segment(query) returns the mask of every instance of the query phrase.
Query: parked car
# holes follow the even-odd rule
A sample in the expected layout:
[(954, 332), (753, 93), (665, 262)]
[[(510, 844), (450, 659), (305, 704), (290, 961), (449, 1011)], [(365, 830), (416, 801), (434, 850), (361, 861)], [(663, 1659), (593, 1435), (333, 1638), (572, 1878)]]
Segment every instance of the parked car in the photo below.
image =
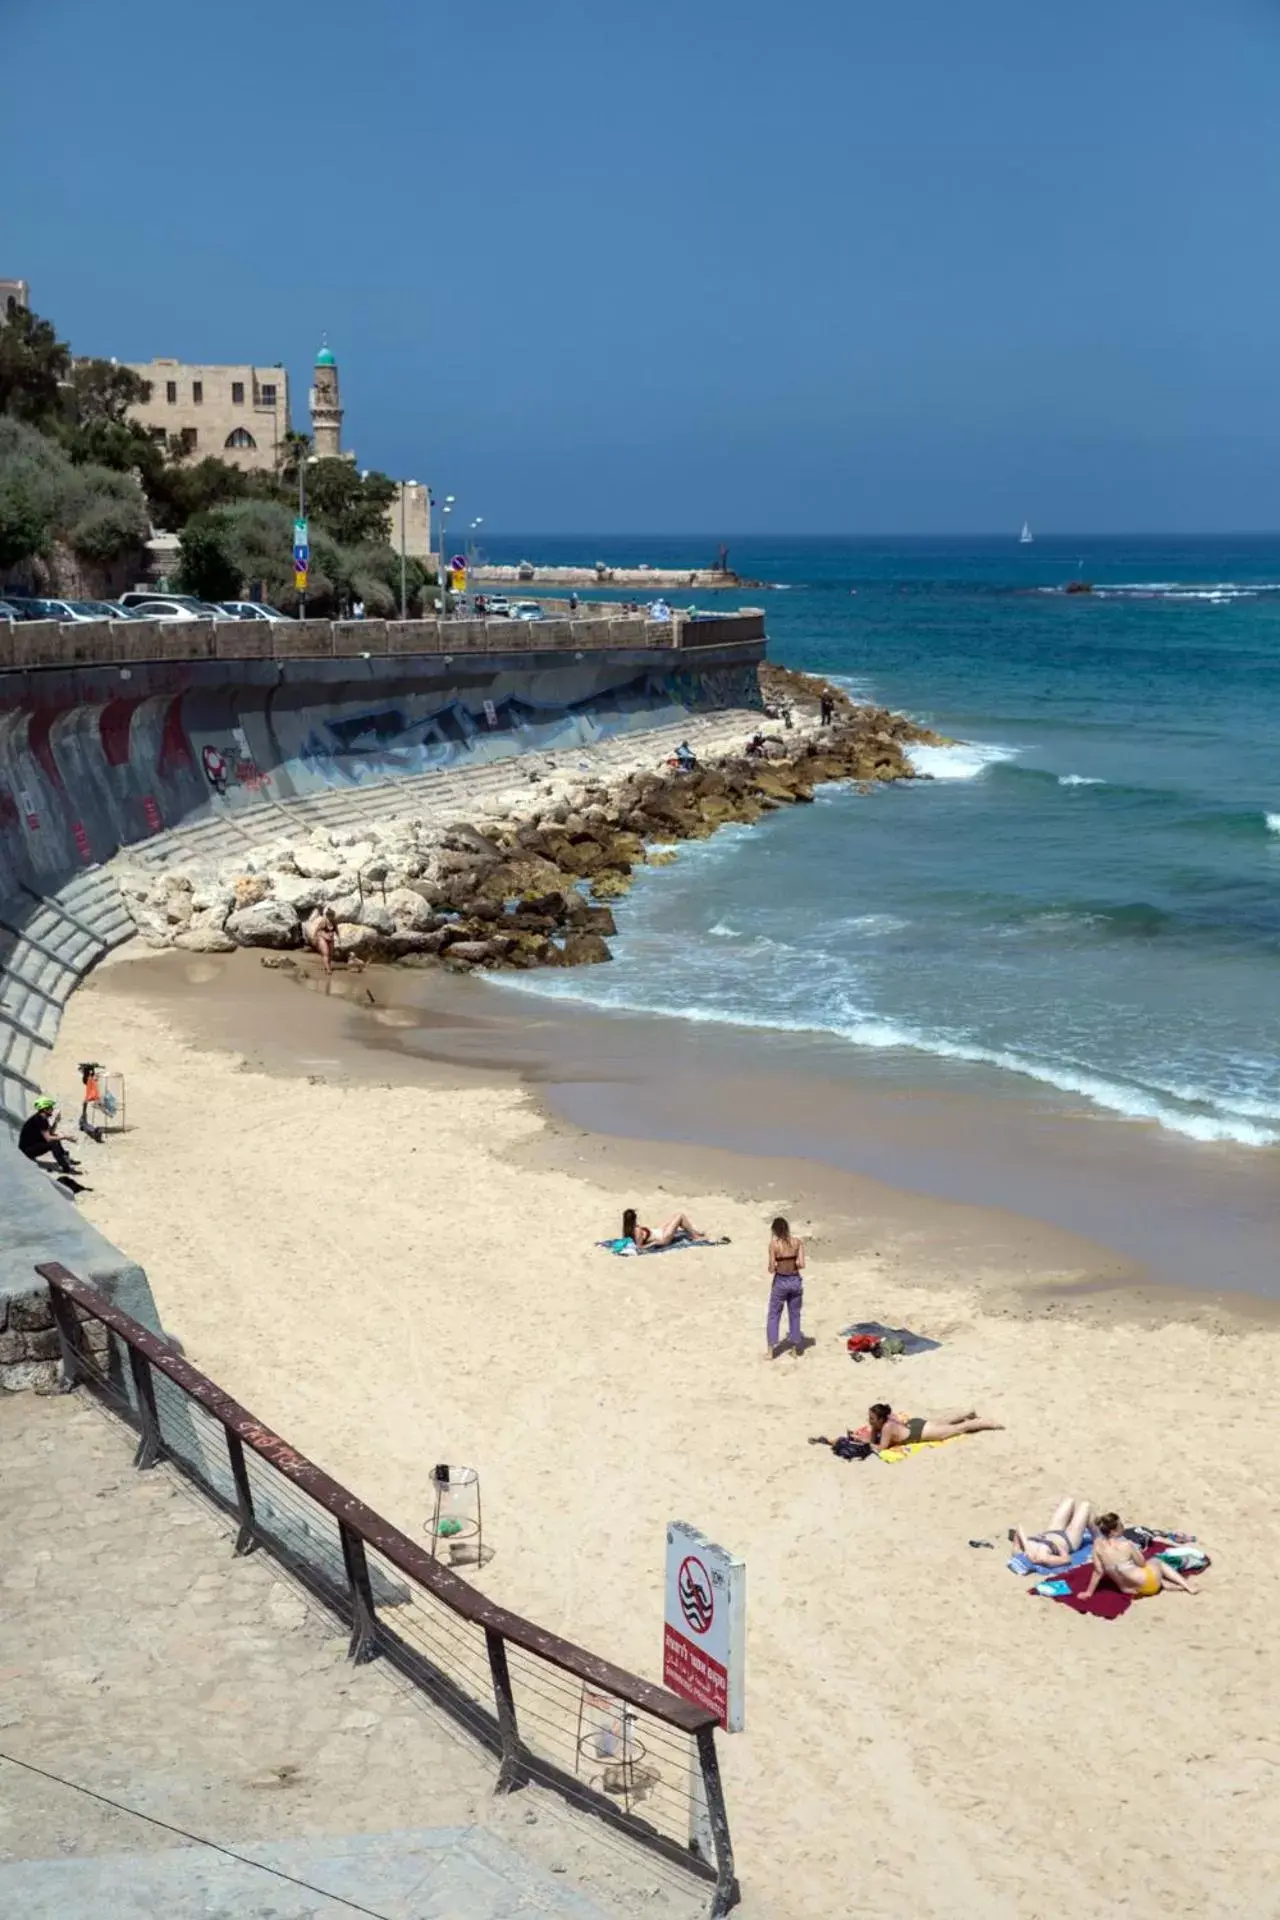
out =
[[(220, 606), (202, 600), (195, 596), (155, 588), (148, 590), (130, 590), (119, 597), (119, 604), (131, 613), (163, 603), (167, 607), (187, 608), (189, 616), (204, 619), (216, 618), (223, 619), (234, 617), (225, 613)], [(172, 614), (160, 615), (149, 611), (147, 618), (173, 618)]]
[(232, 601), (219, 604), (225, 613), (236, 619), (274, 622), (288, 620), (289, 616), (264, 603), (248, 601)]
[(211, 620), (226, 622), (235, 618), (217, 605), (187, 598), (159, 597), (131, 604), (130, 610), (133, 617), (157, 621), (190, 622)]
[(527, 621), (540, 621), (544, 617), (541, 605), (533, 601), (517, 601), (511, 604), (509, 616), (512, 620)]
[(69, 603), (58, 599), (10, 595), (6, 598), (14, 610), (15, 618), (24, 621), (42, 620), (65, 621), (75, 619)]
[(0, 600), (0, 620), (6, 621), (11, 624), (21, 617), (14, 606), (8, 600)]
[(132, 611), (114, 602), (99, 600), (78, 600), (67, 603), (71, 610), (71, 617), (76, 620), (93, 621), (129, 619), (135, 617)]
[(486, 617), (499, 618), (506, 618), (511, 616), (511, 604), (508, 598), (503, 596), (492, 596), (484, 595)]

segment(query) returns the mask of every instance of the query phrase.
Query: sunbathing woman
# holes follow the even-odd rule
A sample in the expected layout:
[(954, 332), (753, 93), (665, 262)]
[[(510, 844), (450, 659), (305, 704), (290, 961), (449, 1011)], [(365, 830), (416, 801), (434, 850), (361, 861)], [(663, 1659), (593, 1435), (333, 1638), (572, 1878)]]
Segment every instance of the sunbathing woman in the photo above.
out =
[(1092, 1575), (1082, 1598), (1090, 1600), (1103, 1579), (1108, 1577), (1120, 1591), (1131, 1598), (1152, 1597), (1168, 1586), (1192, 1594), (1196, 1591), (1179, 1571), (1158, 1558), (1144, 1561), (1141, 1549), (1123, 1534), (1119, 1517), (1114, 1512), (1098, 1517), (1096, 1522)]
[(909, 1444), (943, 1441), (962, 1434), (1003, 1430), (1000, 1424), (981, 1418), (973, 1410), (950, 1413), (935, 1417), (910, 1417), (904, 1421), (895, 1416), (888, 1404), (878, 1403), (868, 1409), (869, 1444), (877, 1452)]
[(1037, 1567), (1054, 1568), (1067, 1566), (1081, 1545), (1084, 1535), (1092, 1523), (1092, 1510), (1089, 1501), (1068, 1496), (1062, 1500), (1052, 1516), (1050, 1527), (1039, 1534), (1013, 1527), (1008, 1536), (1016, 1552), (1022, 1554)]
[(680, 1213), (666, 1221), (656, 1230), (638, 1224), (635, 1209), (629, 1208), (623, 1214), (622, 1237), (633, 1241), (638, 1251), (668, 1246), (681, 1237), (691, 1241), (705, 1241), (708, 1237), (695, 1227), (686, 1214)]

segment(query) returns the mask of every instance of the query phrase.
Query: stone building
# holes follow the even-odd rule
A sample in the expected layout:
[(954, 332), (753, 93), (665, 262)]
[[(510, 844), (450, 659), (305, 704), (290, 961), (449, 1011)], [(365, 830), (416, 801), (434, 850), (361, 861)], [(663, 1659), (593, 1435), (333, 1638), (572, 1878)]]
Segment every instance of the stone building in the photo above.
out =
[(19, 308), (27, 308), (29, 304), (29, 284), (23, 279), (0, 278), (0, 320), (4, 319)]
[[(355, 453), (342, 447), (344, 410), (341, 403), (340, 380), (335, 356), (326, 343), (316, 355), (309, 405), (313, 458), (318, 459), (345, 459), (355, 462)], [(425, 561), (429, 558), (430, 540), (429, 492), (426, 486), (416, 480), (396, 481), (396, 496), (389, 510), (387, 532), (390, 545), (398, 551), (402, 542), (407, 555)]]
[(146, 363), (126, 363), (146, 383), (146, 397), (129, 412), (151, 436), (197, 460), (211, 455), (243, 470), (274, 471), (278, 465), (290, 423), (288, 376), (282, 363), (267, 367), (244, 365), (194, 365), (163, 358)]

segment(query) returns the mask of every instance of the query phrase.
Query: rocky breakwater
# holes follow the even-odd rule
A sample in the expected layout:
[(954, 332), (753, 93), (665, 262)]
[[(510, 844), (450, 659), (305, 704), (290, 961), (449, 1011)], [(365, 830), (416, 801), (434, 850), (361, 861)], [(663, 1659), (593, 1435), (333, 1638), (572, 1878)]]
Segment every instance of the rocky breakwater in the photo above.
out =
[(729, 821), (752, 822), (777, 808), (810, 802), (818, 783), (849, 780), (863, 785), (914, 778), (906, 747), (939, 737), (886, 710), (853, 706), (841, 695), (832, 727), (776, 735), (768, 758), (728, 753), (689, 772), (633, 766), (608, 783), (561, 770), (520, 767), (522, 785), (484, 803), (471, 820), (433, 820), (421, 812), (342, 832), (267, 841), (229, 859), (155, 871), (121, 860), (116, 876), (143, 938), (151, 945), (207, 953), (255, 946), (285, 951), (306, 945), (311, 917), (328, 908), (336, 921), (335, 953), (341, 961), (445, 967), (453, 971), (589, 964), (610, 960), (609, 938), (616, 930), (611, 903), (628, 892), (637, 865), (670, 861), (672, 843), (707, 837)]

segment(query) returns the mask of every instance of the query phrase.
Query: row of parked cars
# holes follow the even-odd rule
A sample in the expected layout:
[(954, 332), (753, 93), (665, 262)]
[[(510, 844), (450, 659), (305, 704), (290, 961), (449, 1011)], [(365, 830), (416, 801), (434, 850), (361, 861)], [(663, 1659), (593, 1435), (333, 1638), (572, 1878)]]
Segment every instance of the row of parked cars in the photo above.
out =
[(283, 620), (289, 617), (264, 604), (246, 601), (210, 603), (185, 595), (159, 595), (138, 590), (123, 594), (118, 601), (49, 599), (10, 595), (0, 599), (0, 621), (42, 621), (75, 622), (113, 620), (186, 621)]

